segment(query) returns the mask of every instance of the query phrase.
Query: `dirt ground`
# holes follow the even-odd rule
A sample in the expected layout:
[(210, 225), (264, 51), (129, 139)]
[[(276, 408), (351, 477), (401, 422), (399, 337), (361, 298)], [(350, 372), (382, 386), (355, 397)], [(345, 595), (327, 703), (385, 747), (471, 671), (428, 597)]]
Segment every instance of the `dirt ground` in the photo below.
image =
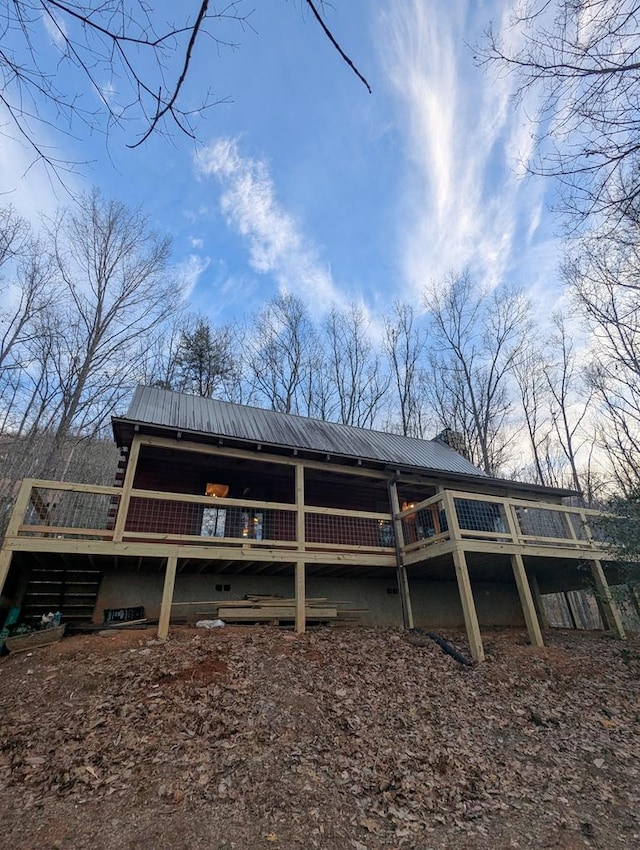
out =
[[(341, 850), (408, 848), (415, 850), (499, 850), (503, 848), (637, 850), (640, 846), (640, 636), (622, 644), (600, 633), (551, 632), (544, 650), (528, 647), (523, 631), (483, 631), (488, 658), (482, 666), (463, 667), (425, 637), (412, 644), (398, 629), (321, 629), (300, 637), (273, 627), (232, 627), (209, 632), (185, 627), (173, 630), (167, 644), (158, 644), (150, 630), (66, 638), (56, 645), (0, 659), (0, 847), (15, 850), (128, 850), (132, 848), (218, 850), (271, 848)], [(445, 634), (465, 653), (463, 635)]]

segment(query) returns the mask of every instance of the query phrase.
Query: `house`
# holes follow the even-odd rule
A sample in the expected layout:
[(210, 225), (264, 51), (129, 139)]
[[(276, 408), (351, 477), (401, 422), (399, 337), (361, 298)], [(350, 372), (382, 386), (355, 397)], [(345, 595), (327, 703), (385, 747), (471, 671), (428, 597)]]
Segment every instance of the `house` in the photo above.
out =
[(525, 624), (532, 644), (543, 645), (541, 594), (595, 586), (604, 626), (622, 636), (622, 628), (608, 585), (622, 580), (588, 522), (595, 512), (562, 504), (571, 491), (488, 477), (441, 439), (424, 440), (363, 429), (142, 386), (135, 393), (127, 415), (113, 419), (114, 437), (122, 453), (115, 487), (26, 479), (20, 489), (0, 556), (0, 591), (29, 603), (33, 612), (62, 600), (66, 619), (91, 616), (100, 623), (104, 609), (144, 607), (149, 617), (159, 616), (159, 636), (166, 637), (171, 616), (212, 603), (236, 602), (248, 595), (272, 595), (295, 598), (295, 627), (301, 632), (314, 613), (305, 602), (310, 598), (350, 603), (362, 623), (439, 628), (465, 626), (474, 659), (483, 659), (481, 626)]

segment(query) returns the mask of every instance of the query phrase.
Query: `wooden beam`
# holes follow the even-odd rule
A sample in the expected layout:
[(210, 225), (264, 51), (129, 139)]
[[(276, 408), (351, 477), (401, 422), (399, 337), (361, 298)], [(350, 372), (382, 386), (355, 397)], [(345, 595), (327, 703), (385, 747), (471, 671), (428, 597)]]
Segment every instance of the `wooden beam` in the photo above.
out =
[(296, 561), (295, 570), (295, 629), (298, 634), (303, 634), (306, 630), (306, 602), (305, 571), (306, 569), (304, 561)]
[(462, 547), (461, 534), (453, 496), (449, 490), (442, 494), (451, 540), (455, 548), (452, 553), (467, 635), (472, 656), (475, 661), (480, 662), (484, 660), (484, 653), (473, 595), (464, 551)]
[(23, 479), (23, 484), (20, 486), (28, 487), (29, 491), (33, 488), (40, 489), (86, 493), (106, 495), (120, 495), (122, 491), (120, 487), (90, 484), (85, 484), (72, 482), (58, 481), (47, 479)]
[(295, 492), (296, 514), (296, 539), (299, 549), (304, 549), (305, 543), (305, 473), (303, 464), (296, 462), (295, 469)]
[(549, 629), (549, 621), (545, 609), (536, 574), (532, 569), (527, 572), (529, 583), (540, 626), (544, 630)]
[[(240, 562), (261, 561), (292, 563), (298, 558), (298, 550), (294, 548), (256, 548), (240, 546), (215, 546), (179, 545), (134, 541), (115, 542), (91, 540), (43, 538), (13, 538), (5, 540), (5, 548), (14, 551), (84, 554), (92, 553), (97, 555), (158, 558), (164, 561), (169, 554), (181, 558), (191, 558), (201, 560), (216, 560), (229, 559)], [(348, 549), (338, 549), (330, 551), (304, 551), (304, 561), (326, 564), (347, 564), (370, 567), (394, 567), (397, 561), (392, 554), (381, 554), (352, 552)]]
[[(574, 601), (569, 592), (564, 592), (563, 595), (566, 603), (570, 621), (571, 622), (571, 626), (574, 630), (578, 630), (580, 627), (580, 616)], [(603, 626), (606, 630), (606, 625)], [(603, 619), (603, 625), (604, 623), (604, 617)]]
[(522, 556), (518, 554), (513, 554), (511, 558), (512, 567), (525, 620), (530, 642), (533, 646), (540, 647), (544, 646), (544, 643), (535, 607)]
[(9, 571), (13, 554), (11, 550), (5, 549), (3, 548), (0, 552), (0, 596), (2, 594)]
[(159, 622), (158, 627), (158, 639), (165, 640), (168, 635), (171, 609), (173, 598), (177, 566), (177, 557), (167, 557), (163, 590)]
[(122, 541), (123, 535), (125, 528), (129, 507), (141, 445), (141, 438), (137, 435), (133, 437), (131, 448), (128, 457), (127, 467), (120, 498), (118, 508), (113, 534), (113, 540), (117, 542)]
[(399, 516), (400, 512), (400, 507), (397, 489), (397, 483), (394, 479), (388, 482), (388, 492), (394, 532), (396, 559), (396, 568), (398, 588), (401, 604), (404, 629), (414, 629), (414, 623), (407, 572), (404, 560), (404, 536), (402, 522)]
[(485, 658), (476, 611), (464, 551), (456, 549), (453, 554), (455, 570), (463, 611), (466, 630), (472, 656), (475, 661), (480, 662)]
[(24, 479), (21, 485), (13, 507), (13, 509), (5, 533), (5, 538), (16, 537), (23, 520), (30, 501), (34, 483), (34, 479)]
[(611, 630), (620, 639), (625, 639), (625, 634), (621, 619), (616, 605), (614, 601), (601, 564), (600, 560), (592, 560), (590, 563), (591, 572), (595, 587), (596, 597), (600, 601), (605, 628)]

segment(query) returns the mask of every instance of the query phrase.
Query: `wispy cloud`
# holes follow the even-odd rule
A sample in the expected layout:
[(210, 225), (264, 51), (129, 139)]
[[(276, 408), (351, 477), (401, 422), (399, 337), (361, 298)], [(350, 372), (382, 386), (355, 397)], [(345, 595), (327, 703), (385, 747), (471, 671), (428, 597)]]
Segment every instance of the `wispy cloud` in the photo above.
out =
[(210, 266), (210, 258), (206, 257), (202, 257), (196, 254), (190, 254), (187, 258), (178, 263), (175, 268), (177, 278), (181, 283), (183, 294), (183, 298), (186, 300), (190, 298), (202, 274)]
[(340, 303), (343, 299), (333, 280), (328, 264), (322, 263), (312, 242), (304, 233), (300, 225), (278, 200), (275, 186), (270, 174), (267, 162), (242, 154), (237, 138), (218, 138), (198, 154), (197, 165), (201, 174), (216, 178), (221, 187), (220, 207), (228, 225), (244, 239), (248, 252), (250, 267), (260, 274), (272, 276), (282, 291), (303, 296), (308, 299), (311, 294), (320, 309), (334, 301)]
[(64, 46), (67, 35), (67, 29), (64, 21), (61, 17), (56, 15), (46, 6), (46, 10), (42, 17), (42, 21), (47, 32), (56, 46), (61, 48)]
[(410, 287), (417, 291), (430, 279), (441, 277), (450, 268), (470, 267), (481, 281), (490, 286), (503, 279), (536, 235), (545, 185), (521, 179), (522, 161), (531, 155), (531, 125), (527, 126), (523, 107), (516, 108), (512, 99), (513, 79), (486, 73), (474, 66), (472, 54), (464, 42), (476, 39), (492, 15), (505, 23), (506, 3), (496, 0), (491, 9), (485, 4), (457, 1), (443, 15), (439, 4), (422, 0), (392, 0), (377, 21), (377, 38), (385, 71), (398, 107), (408, 163), (404, 201), (399, 214), (398, 228), (403, 272)]

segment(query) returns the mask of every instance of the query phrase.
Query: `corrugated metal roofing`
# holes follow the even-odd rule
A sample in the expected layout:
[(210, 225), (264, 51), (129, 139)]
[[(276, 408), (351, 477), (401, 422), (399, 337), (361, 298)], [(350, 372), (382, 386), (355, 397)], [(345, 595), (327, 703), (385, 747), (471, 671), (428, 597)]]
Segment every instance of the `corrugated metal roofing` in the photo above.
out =
[(135, 423), (154, 425), (215, 436), (244, 440), (268, 446), (314, 451), (342, 457), (380, 462), (387, 464), (485, 477), (484, 473), (448, 446), (436, 440), (424, 440), (313, 419), (150, 387), (137, 387), (125, 419)]

